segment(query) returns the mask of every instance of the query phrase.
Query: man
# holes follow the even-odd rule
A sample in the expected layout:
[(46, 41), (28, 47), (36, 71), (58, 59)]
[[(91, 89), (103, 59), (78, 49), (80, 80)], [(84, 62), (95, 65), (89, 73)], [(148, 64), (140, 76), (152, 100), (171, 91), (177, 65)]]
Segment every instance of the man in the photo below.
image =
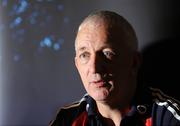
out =
[(89, 15), (80, 25), (77, 34), (75, 42), (75, 48), (76, 54), (75, 59), (75, 63), (87, 93), (80, 101), (68, 106), (62, 108), (57, 115), (56, 119), (51, 122), (50, 126), (152, 126), (165, 126), (180, 125), (180, 116), (179, 103), (167, 96), (163, 95), (159, 90), (150, 88), (151, 89), (145, 89), (141, 91), (137, 82), (137, 75), (140, 64), (140, 56), (138, 52), (138, 47), (136, 35), (131, 25), (122, 17), (115, 12), (107, 11), (99, 11)]

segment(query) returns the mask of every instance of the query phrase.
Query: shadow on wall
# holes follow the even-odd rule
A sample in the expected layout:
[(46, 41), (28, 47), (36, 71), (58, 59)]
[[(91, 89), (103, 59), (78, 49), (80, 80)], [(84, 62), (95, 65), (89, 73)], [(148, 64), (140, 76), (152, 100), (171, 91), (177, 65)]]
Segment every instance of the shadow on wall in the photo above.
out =
[(154, 43), (150, 45), (145, 47), (142, 51), (142, 59), (143, 59), (141, 68), (140, 69), (140, 83), (142, 83), (145, 85), (157, 88), (159, 88), (166, 94), (172, 96), (177, 99), (180, 100), (180, 95), (178, 86), (180, 83), (180, 68), (179, 70), (180, 62), (180, 56), (179, 49), (180, 51), (178, 44), (179, 46), (180, 39), (165, 39), (156, 42), (152, 42)]

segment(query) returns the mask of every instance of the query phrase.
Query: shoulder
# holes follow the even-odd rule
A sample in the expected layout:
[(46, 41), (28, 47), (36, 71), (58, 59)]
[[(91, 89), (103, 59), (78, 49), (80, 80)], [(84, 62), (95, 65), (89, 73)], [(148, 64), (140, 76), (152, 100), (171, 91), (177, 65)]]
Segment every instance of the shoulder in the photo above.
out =
[(86, 100), (84, 96), (80, 101), (77, 101), (65, 106), (61, 107), (58, 111), (54, 120), (52, 120), (49, 124), (49, 126), (64, 126), (71, 125), (71, 124), (76, 117), (84, 111), (86, 110)]
[(150, 88), (150, 90), (153, 102), (152, 114), (155, 121), (153, 122), (157, 122), (156, 124), (161, 122), (161, 123), (165, 124), (169, 124), (173, 125), (180, 124), (180, 102), (172, 97), (165, 94), (159, 89), (155, 88)]
[(158, 105), (160, 106), (164, 106), (168, 108), (169, 107), (173, 107), (174, 108), (178, 111), (180, 111), (180, 101), (179, 101), (176, 99), (170, 96), (163, 93), (160, 89), (154, 88), (149, 88), (152, 96), (152, 100)]

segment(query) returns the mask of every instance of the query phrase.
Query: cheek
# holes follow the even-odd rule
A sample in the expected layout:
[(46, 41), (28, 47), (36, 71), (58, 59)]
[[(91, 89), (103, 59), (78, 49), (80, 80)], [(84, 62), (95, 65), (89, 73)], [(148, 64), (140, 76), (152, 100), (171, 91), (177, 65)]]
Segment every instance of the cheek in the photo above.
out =
[(78, 68), (78, 70), (81, 76), (85, 76), (87, 73), (87, 67), (82, 65)]
[(112, 67), (112, 73), (114, 73), (114, 74), (119, 76), (117, 77), (123, 78), (129, 75), (127, 74), (129, 73), (131, 68), (130, 61), (129, 62), (126, 60), (123, 61), (123, 60), (120, 61), (118, 61), (115, 63), (114, 64)]
[(81, 79), (84, 85), (85, 86), (88, 82), (88, 70), (85, 68), (82, 67), (78, 69)]

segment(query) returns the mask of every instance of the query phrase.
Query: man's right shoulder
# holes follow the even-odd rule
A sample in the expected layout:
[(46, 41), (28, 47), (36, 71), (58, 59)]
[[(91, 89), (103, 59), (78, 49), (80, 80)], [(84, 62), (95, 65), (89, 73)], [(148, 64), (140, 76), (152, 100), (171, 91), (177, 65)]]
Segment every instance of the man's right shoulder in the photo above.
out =
[(57, 113), (55, 119), (50, 122), (49, 125), (50, 126), (66, 126), (71, 125), (74, 119), (83, 112), (86, 111), (86, 101), (84, 96), (80, 101), (74, 102), (68, 105), (66, 105), (60, 108)]

